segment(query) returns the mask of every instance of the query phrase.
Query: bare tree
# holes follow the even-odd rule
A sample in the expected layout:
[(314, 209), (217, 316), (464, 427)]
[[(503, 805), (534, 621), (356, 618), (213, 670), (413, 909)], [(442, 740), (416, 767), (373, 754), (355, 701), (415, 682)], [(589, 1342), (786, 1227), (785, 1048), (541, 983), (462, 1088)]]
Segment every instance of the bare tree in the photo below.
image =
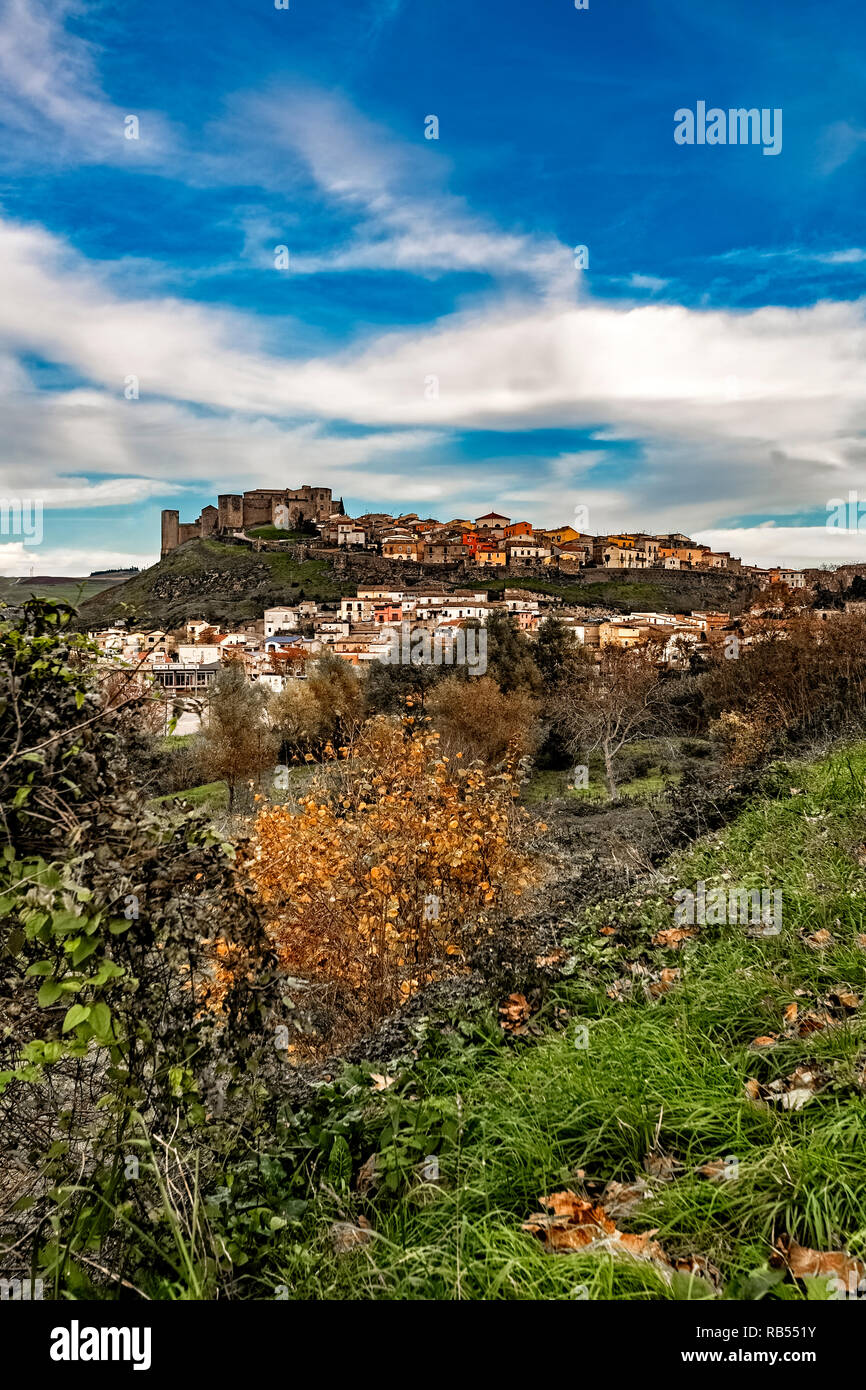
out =
[(238, 789), (245, 781), (257, 778), (267, 768), (275, 765), (278, 742), (277, 736), (267, 720), (265, 692), (248, 684), (240, 667), (235, 664), (222, 669), (212, 687), (207, 721), (196, 739), (195, 753), (203, 774), (213, 780), (223, 780), (227, 783), (229, 811), (234, 810)]
[(606, 785), (612, 798), (616, 791), (615, 759), (622, 748), (640, 738), (663, 729), (667, 722), (667, 690), (655, 651), (650, 645), (629, 648), (604, 647), (598, 666), (586, 661), (582, 676), (563, 685), (556, 697), (554, 717), (562, 729), (566, 745), (573, 754), (600, 751), (604, 760)]

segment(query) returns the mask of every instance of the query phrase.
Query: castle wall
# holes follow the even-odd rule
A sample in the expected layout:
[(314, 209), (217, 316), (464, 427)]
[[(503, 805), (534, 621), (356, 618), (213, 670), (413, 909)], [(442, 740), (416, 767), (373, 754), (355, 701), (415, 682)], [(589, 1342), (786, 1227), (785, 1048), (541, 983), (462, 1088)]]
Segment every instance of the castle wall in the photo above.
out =
[(326, 522), (333, 509), (331, 488), (304, 486), (298, 489), (254, 489), (241, 494), (220, 494), (217, 507), (207, 505), (196, 522), (180, 523), (178, 510), (163, 510), (161, 517), (161, 552), (163, 556), (190, 539), (213, 536), (226, 531), (242, 530), (246, 528), (274, 524), (276, 507), (282, 504), (288, 507), (291, 526), (306, 520)]
[(222, 530), (231, 529), (242, 529), (244, 524), (244, 499), (242, 495), (231, 495), (227, 494), (218, 496), (218, 529)]
[(179, 545), (179, 510), (163, 510), (161, 514), (161, 556), (165, 555)]

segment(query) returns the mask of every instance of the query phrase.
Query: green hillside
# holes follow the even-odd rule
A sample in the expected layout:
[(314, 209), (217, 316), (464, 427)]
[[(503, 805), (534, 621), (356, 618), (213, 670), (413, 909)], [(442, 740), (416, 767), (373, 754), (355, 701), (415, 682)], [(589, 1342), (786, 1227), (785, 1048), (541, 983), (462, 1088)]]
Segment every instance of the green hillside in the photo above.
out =
[(267, 551), (255, 552), (253, 548), (208, 539), (190, 541), (141, 574), (83, 603), (81, 619), (91, 625), (109, 623), (124, 618), (149, 626), (173, 628), (194, 615), (213, 623), (228, 625), (260, 617), (263, 608), (306, 598), (320, 600), (339, 598), (343, 592), (354, 592), (354, 584), (341, 584), (332, 576), (327, 560), (296, 561), (287, 553)]

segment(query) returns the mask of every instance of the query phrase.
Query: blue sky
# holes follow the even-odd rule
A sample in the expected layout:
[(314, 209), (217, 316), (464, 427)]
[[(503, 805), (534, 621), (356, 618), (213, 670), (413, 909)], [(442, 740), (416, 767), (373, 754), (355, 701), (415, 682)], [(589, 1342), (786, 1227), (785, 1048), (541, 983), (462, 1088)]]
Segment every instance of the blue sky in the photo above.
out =
[[(155, 558), (162, 506), (191, 519), (218, 493), (262, 485), (329, 484), (351, 512), (385, 509), (451, 517), (496, 509), (543, 524), (563, 524), (588, 507), (591, 529), (684, 529), (755, 561), (793, 563), (866, 559), (863, 533), (826, 530), (827, 503), (866, 487), (866, 239), (862, 224), (866, 143), (866, 18), (854, 0), (813, 7), (772, 0), (593, 0), (581, 11), (569, 0), (438, 0), (299, 0), (139, 6), (0, 1), (0, 493), (44, 500), (42, 544), (0, 534), (0, 573), (70, 573)], [(759, 144), (677, 144), (675, 112), (706, 107), (781, 111), (781, 150), (769, 156)]]

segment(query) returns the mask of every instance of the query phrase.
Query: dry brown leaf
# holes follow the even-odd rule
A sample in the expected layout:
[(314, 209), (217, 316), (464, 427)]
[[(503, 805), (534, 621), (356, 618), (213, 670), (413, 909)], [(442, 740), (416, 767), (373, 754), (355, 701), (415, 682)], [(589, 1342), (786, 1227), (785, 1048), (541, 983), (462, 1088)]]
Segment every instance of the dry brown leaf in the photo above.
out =
[(806, 944), (814, 949), (822, 949), (828, 946), (832, 941), (831, 933), (826, 929), (820, 929), (805, 938)]
[(566, 952), (561, 949), (557, 949), (548, 955), (537, 956), (535, 959), (535, 965), (542, 968), (547, 967), (553, 967), (562, 963), (566, 958)]
[(606, 926), (601, 928), (599, 934), (606, 936), (611, 936), (617, 934), (618, 928), (610, 926)]
[(599, 1249), (652, 1261), (667, 1272), (672, 1272), (672, 1267), (660, 1245), (651, 1238), (657, 1233), (653, 1231), (637, 1234), (621, 1233), (603, 1207), (570, 1191), (547, 1195), (539, 1200), (543, 1211), (534, 1214), (523, 1224), (522, 1229), (540, 1238), (549, 1252)]
[(801, 1109), (817, 1095), (825, 1083), (825, 1077), (808, 1065), (799, 1065), (788, 1077), (776, 1079), (764, 1085), (753, 1078), (748, 1079), (745, 1086), (747, 1094), (752, 1101), (760, 1105), (778, 1104), (782, 1109), (793, 1111)]
[(772, 1046), (778, 1040), (778, 1035), (761, 1035), (753, 1040), (750, 1046), (756, 1048)]
[(333, 1223), (329, 1229), (329, 1235), (334, 1253), (340, 1255), (347, 1253), (358, 1246), (366, 1243), (371, 1239), (373, 1231), (368, 1219), (362, 1215), (357, 1218), (357, 1223), (343, 1222)]
[(395, 1079), (394, 1077), (376, 1073), (371, 1073), (370, 1078), (373, 1090), (380, 1092), (386, 1090), (394, 1083)]
[(525, 1031), (525, 1026), (531, 1014), (531, 1007), (524, 994), (515, 992), (509, 995), (499, 1008), (500, 1020), (500, 1026), (506, 1031), (517, 1033)]
[(724, 1159), (718, 1159), (699, 1166), (697, 1172), (712, 1181), (719, 1181), (728, 1178), (731, 1166), (728, 1160)]
[(644, 1179), (636, 1178), (632, 1183), (622, 1183), (615, 1181), (609, 1181), (604, 1188), (600, 1201), (604, 1209), (612, 1219), (618, 1220), (633, 1213), (638, 1206), (652, 1198), (654, 1194)]
[(381, 1161), (378, 1153), (372, 1153), (359, 1169), (356, 1181), (356, 1187), (359, 1194), (365, 1195), (374, 1190), (381, 1178)]
[(649, 1176), (663, 1182), (671, 1181), (682, 1171), (683, 1165), (675, 1156), (658, 1152), (651, 1152), (646, 1155), (643, 1161), (643, 1167)]
[(783, 1260), (793, 1277), (801, 1279), (808, 1277), (827, 1277), (840, 1279), (847, 1284), (853, 1277), (858, 1285), (866, 1273), (866, 1266), (843, 1251), (820, 1252), (801, 1246), (793, 1240), (785, 1237), (781, 1237), (776, 1243)]
[(697, 929), (686, 927), (674, 927), (660, 931), (651, 938), (651, 944), (666, 947), (678, 948), (684, 940), (689, 939), (697, 935)]
[(840, 987), (835, 990), (829, 992), (829, 998), (835, 1001), (842, 1007), (847, 1010), (853, 1011), (859, 1008), (861, 1002), (857, 994), (846, 987)]
[(652, 996), (657, 997), (667, 992), (678, 980), (681, 972), (678, 968), (666, 968), (661, 971), (660, 979), (649, 985), (649, 991)]
[(794, 1022), (797, 1018), (798, 1014), (798, 1006), (796, 1002), (793, 1002), (785, 1008), (783, 1016), (785, 1022), (788, 1023)]

